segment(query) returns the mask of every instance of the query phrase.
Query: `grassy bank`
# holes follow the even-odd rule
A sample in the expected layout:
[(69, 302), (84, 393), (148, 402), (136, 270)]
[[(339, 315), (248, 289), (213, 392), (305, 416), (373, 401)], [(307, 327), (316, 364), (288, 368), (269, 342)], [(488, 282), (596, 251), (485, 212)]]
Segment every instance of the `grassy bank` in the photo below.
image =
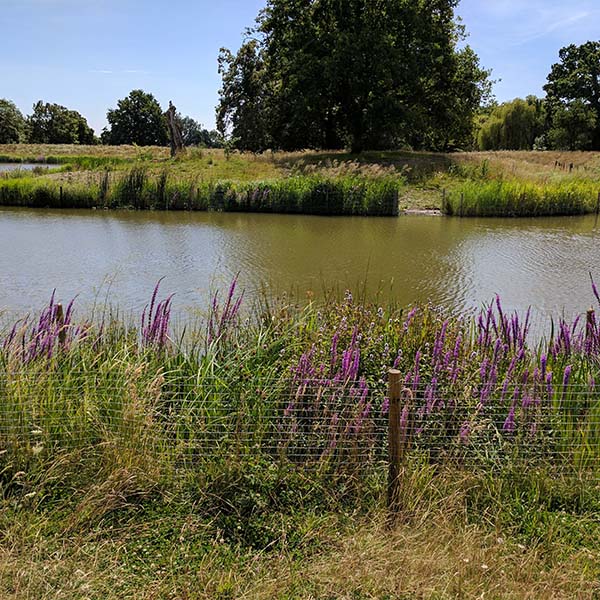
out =
[(599, 184), (586, 181), (577, 181), (543, 184), (527, 182), (497, 180), (499, 181), (468, 181), (454, 186), (451, 193), (447, 193), (444, 212), (450, 216), (481, 217), (523, 217), (580, 215), (600, 212), (600, 195)]
[[(463, 195), (462, 216), (533, 216), (583, 214), (595, 211), (600, 184), (600, 155), (596, 153), (506, 152), (439, 154), (411, 152), (368, 152), (358, 156), (335, 152), (266, 153), (262, 155), (235, 154), (227, 155), (222, 151), (191, 149), (183, 156), (171, 161), (166, 148), (49, 146), (12, 146), (0, 146), (0, 160), (48, 163), (60, 166), (60, 173), (34, 175), (18, 184), (5, 175), (0, 182), (0, 203), (24, 206), (114, 207), (203, 210), (207, 207), (229, 210), (265, 210), (271, 212), (307, 212), (317, 214), (383, 214), (393, 214), (407, 210), (440, 210), (452, 215), (460, 215), (460, 199)], [(398, 209), (389, 206), (391, 187), (398, 193)], [(271, 201), (255, 200), (266, 190), (275, 198)], [(129, 179), (136, 189), (133, 197), (125, 182)], [(62, 201), (58, 193), (63, 187)]]
[(181, 210), (204, 211), (208, 210), (315, 214), (338, 215), (392, 216), (398, 214), (398, 193), (402, 181), (390, 178), (371, 179), (356, 177), (326, 178), (318, 175), (293, 177), (248, 183), (227, 181), (209, 182), (187, 177), (174, 177), (167, 171), (154, 175), (143, 167), (135, 167), (128, 171), (108, 172), (88, 175), (87, 181), (79, 179), (69, 184), (59, 179), (39, 179), (35, 177), (16, 177), (0, 183), (0, 205), (9, 206), (62, 208), (126, 208), (140, 210)]
[[(453, 317), (429, 306), (407, 310), (367, 305), (348, 295), (343, 299), (297, 307), (280, 302), (262, 303), (249, 310), (234, 284), (227, 297), (214, 299), (205, 326), (175, 335), (170, 324), (171, 299), (156, 291), (140, 319), (125, 324), (108, 310), (79, 317), (73, 304), (61, 312), (53, 300), (41, 314), (7, 327), (0, 337), (0, 484), (1, 488), (0, 587), (3, 597), (269, 598), (476, 597), (594, 597), (599, 573), (600, 404), (597, 391), (600, 332), (593, 316), (587, 323), (557, 321), (550, 338), (533, 346), (528, 343), (528, 321), (504, 312), (499, 299), (475, 317)], [(387, 426), (386, 371), (393, 366), (404, 376), (403, 442), (408, 450), (402, 483), (400, 520), (390, 530), (385, 513)]]

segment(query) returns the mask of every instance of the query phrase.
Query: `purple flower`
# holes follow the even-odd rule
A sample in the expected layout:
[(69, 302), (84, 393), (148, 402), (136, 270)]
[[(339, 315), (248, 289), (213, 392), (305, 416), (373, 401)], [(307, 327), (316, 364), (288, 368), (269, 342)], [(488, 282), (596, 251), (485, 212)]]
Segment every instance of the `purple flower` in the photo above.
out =
[(515, 405), (513, 404), (504, 423), (503, 428), (504, 432), (512, 434), (516, 430), (515, 415)]

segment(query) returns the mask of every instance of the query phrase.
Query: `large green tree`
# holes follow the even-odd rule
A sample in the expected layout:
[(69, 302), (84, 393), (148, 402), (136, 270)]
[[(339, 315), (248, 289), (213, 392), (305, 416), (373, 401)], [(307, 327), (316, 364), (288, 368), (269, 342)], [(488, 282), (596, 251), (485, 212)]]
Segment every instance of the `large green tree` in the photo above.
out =
[(33, 105), (33, 111), (27, 120), (29, 132), (29, 139), (30, 143), (51, 144), (92, 144), (96, 142), (93, 129), (89, 126), (86, 119), (78, 112), (54, 103), (45, 103), (40, 100)]
[(489, 92), (488, 73), (480, 68), (477, 56), (469, 47), (458, 50), (458, 44), (463, 38), (463, 30), (455, 17), (456, 0), (269, 0), (237, 56), (226, 50), (221, 51), (220, 66), (223, 83), (217, 114), (220, 131), (229, 133), (240, 149), (262, 150), (268, 147), (291, 149), (307, 147), (338, 148), (346, 145), (356, 152), (366, 148), (387, 148), (405, 144), (420, 147), (446, 149), (471, 143), (474, 112)]
[[(545, 89), (547, 96), (548, 108), (553, 129), (558, 129), (550, 134), (553, 139), (561, 140), (560, 145), (569, 143), (570, 136), (575, 144), (568, 149), (580, 149), (584, 147), (600, 151), (600, 41), (589, 41), (579, 46), (573, 44), (559, 50), (559, 62), (552, 66)], [(572, 127), (577, 128), (577, 135), (571, 136), (568, 130)]]
[(540, 99), (534, 96), (529, 96), (525, 100), (518, 98), (512, 101), (501, 104), (494, 108), (487, 118), (482, 121), (478, 134), (478, 145), (481, 150), (531, 150), (545, 131), (545, 103)]
[(160, 105), (154, 96), (141, 90), (133, 90), (127, 97), (118, 101), (117, 108), (108, 110), (107, 117), (109, 128), (105, 128), (102, 134), (102, 142), (110, 145), (135, 144), (142, 146), (156, 145), (161, 146), (167, 145), (169, 140), (168, 129), (166, 119)]
[(24, 116), (13, 102), (6, 99), (0, 99), (0, 144), (18, 143), (25, 141), (26, 135), (26, 122)]

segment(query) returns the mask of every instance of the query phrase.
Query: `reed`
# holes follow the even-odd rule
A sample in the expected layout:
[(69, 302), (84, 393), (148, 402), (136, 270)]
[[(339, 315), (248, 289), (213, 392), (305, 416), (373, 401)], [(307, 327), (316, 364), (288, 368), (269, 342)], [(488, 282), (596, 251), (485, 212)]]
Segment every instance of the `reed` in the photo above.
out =
[(17, 180), (0, 181), (0, 205), (61, 208), (89, 208), (93, 207), (182, 210), (207, 210), (334, 215), (392, 216), (398, 214), (398, 193), (403, 181), (391, 177), (375, 179), (356, 176), (329, 178), (314, 175), (255, 182), (239, 182), (227, 181), (213, 182), (199, 181), (194, 177), (170, 177), (166, 171), (154, 175), (144, 166), (137, 166), (127, 171), (117, 171), (110, 175), (106, 170), (85, 182), (81, 180), (67, 181), (49, 178), (22, 177)]
[(478, 181), (468, 180), (454, 186), (451, 193), (446, 196), (446, 206), (442, 208), (446, 214), (455, 216), (508, 217), (561, 216), (586, 214), (595, 212), (599, 190), (598, 184), (586, 181), (574, 181), (555, 184), (541, 184), (513, 181)]

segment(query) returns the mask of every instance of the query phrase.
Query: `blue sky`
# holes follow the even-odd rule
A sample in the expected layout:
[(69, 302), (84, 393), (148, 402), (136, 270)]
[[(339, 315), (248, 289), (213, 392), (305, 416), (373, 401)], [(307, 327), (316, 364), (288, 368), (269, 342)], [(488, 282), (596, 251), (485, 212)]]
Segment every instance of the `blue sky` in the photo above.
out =
[[(37, 99), (59, 103), (80, 111), (98, 133), (105, 124), (106, 110), (136, 87), (152, 92), (165, 108), (171, 98), (180, 111), (197, 119), (211, 129), (214, 125), (214, 113), (220, 81), (217, 71), (217, 55), (221, 45), (235, 50), (240, 44), (244, 29), (252, 24), (264, 0), (102, 0), (0, 0), (0, 97), (10, 98), (27, 114)], [(551, 64), (556, 61), (559, 48), (570, 43), (579, 43), (600, 37), (600, 3), (596, 0), (462, 0), (458, 10), (469, 33), (468, 41), (479, 55), (483, 66), (493, 69), (493, 78), (500, 80), (494, 88), (499, 101), (533, 93), (540, 95)]]

